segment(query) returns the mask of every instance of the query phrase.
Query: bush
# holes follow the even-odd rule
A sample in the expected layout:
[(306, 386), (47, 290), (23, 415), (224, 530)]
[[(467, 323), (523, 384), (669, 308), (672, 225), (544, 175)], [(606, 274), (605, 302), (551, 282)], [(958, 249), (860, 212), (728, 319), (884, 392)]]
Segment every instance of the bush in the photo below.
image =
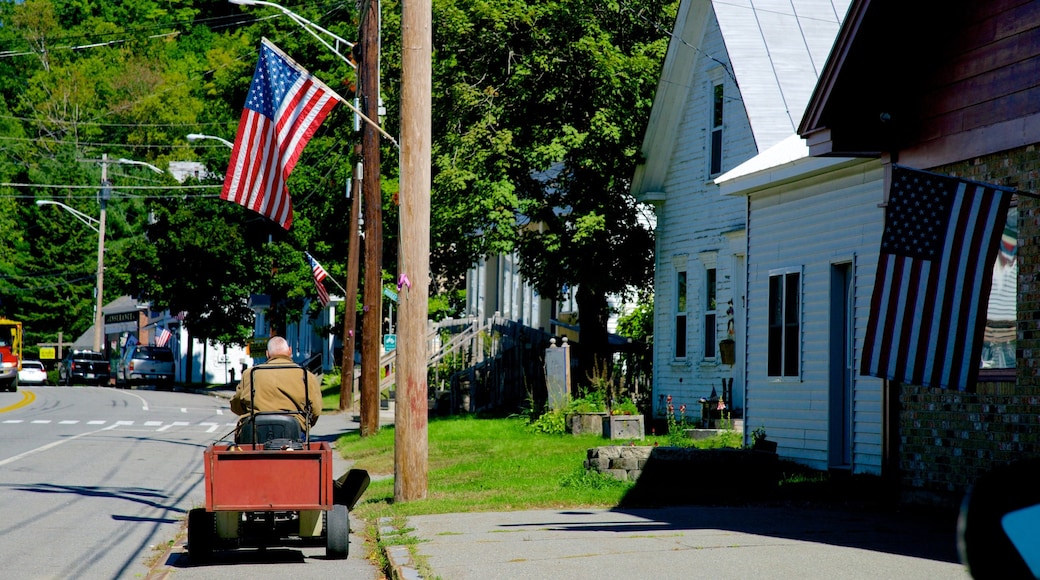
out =
[(535, 419), (529, 421), (528, 427), (532, 432), (556, 435), (561, 435), (566, 433), (566, 416), (564, 412), (560, 410), (551, 410), (543, 413)]

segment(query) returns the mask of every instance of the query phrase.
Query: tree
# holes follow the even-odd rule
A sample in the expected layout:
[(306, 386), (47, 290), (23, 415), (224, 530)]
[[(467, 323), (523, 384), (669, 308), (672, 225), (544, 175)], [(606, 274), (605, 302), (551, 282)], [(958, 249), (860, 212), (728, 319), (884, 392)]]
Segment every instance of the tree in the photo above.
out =
[(587, 365), (607, 351), (607, 295), (651, 284), (653, 265), (653, 234), (628, 191), (668, 40), (662, 30), (669, 29), (678, 4), (673, 0), (640, 1), (637, 8), (618, 2), (583, 2), (444, 0), (435, 4), (434, 137), (434, 270), (450, 280), (482, 254), (516, 250), (521, 258), (521, 270), (544, 296), (559, 296), (568, 288), (575, 288), (580, 315), (583, 362)]

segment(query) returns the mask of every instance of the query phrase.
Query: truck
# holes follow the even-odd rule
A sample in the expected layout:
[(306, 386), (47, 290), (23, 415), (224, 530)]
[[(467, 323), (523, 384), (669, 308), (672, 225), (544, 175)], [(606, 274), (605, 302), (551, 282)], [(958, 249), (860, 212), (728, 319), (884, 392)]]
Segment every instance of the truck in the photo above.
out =
[(18, 382), (18, 373), (21, 367), (23, 335), (22, 330), (22, 323), (4, 318), (0, 318), (0, 389), (13, 392), (17, 390)]

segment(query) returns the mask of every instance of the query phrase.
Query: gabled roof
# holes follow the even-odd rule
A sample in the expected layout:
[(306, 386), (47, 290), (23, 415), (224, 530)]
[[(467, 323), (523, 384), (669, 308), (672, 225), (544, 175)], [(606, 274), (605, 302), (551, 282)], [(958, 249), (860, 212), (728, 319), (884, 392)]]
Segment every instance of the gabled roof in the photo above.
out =
[(1037, 3), (1026, 0), (1007, 2), (986, 2), (978, 0), (945, 0), (941, 2), (917, 2), (902, 0), (854, 0), (797, 133), (806, 138), (812, 155), (838, 155), (879, 156), (884, 153), (896, 153), (902, 163), (920, 163), (925, 167), (1034, 143), (1040, 128), (1040, 114), (1032, 104), (1040, 87), (1035, 74), (1024, 72), (1034, 70), (1040, 29), (1040, 10)]
[[(682, 0), (667, 53), (642, 148), (646, 161), (636, 169), (632, 193), (642, 200), (652, 201), (658, 198), (668, 171), (689, 92), (695, 85), (694, 75), (701, 59), (710, 59), (723, 67), (740, 89), (740, 99), (748, 116), (756, 146), (761, 151), (785, 139), (794, 132), (821, 72), (850, 0)], [(710, 54), (701, 49), (712, 18), (717, 19), (727, 54)]]

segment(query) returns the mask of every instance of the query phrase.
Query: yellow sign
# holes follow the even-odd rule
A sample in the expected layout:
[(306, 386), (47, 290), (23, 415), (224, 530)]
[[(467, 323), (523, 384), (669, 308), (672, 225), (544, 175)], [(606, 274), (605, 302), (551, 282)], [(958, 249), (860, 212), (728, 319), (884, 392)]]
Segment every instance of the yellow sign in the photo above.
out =
[(252, 358), (265, 358), (266, 356), (267, 343), (271, 337), (253, 337), (247, 346), (248, 352)]
[(42, 360), (53, 360), (56, 358), (55, 347), (39, 347), (39, 358)]

